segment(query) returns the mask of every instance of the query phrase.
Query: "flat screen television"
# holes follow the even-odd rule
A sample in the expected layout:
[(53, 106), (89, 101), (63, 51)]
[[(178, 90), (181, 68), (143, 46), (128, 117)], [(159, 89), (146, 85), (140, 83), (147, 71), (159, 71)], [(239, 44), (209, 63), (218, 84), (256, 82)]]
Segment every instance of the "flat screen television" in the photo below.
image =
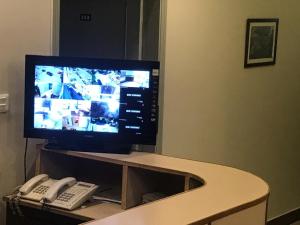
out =
[(35, 138), (48, 139), (48, 148), (72, 150), (105, 152), (118, 153), (128, 153), (134, 144), (156, 145), (158, 110), (157, 102), (158, 96), (158, 80), (159, 62), (151, 61), (140, 61), (82, 58), (27, 55), (25, 59), (25, 96), (24, 119), (24, 138)]

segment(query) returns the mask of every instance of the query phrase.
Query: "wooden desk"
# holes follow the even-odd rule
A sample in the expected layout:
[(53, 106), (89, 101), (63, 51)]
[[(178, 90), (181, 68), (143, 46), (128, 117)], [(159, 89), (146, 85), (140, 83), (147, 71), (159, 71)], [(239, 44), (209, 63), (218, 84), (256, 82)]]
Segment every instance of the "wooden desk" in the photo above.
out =
[(228, 167), (206, 163), (174, 158), (154, 154), (142, 153), (134, 153), (128, 156), (98, 154), (90, 153), (69, 153), (93, 159), (112, 161), (125, 165), (162, 171), (173, 172), (185, 175), (187, 177), (197, 177), (204, 181), (204, 185), (199, 188), (189, 191), (152, 203), (134, 208), (101, 220), (89, 223), (90, 225), (174, 225), (195, 224), (199, 225), (204, 224), (221, 225), (261, 225), (266, 223), (266, 212), (269, 189), (267, 184), (261, 179), (249, 173), (243, 171)]
[[(93, 210), (92, 214), (88, 209), (80, 216), (89, 215), (85, 217), (95, 221), (86, 223), (90, 225), (184, 225), (188, 224), (199, 225), (263, 225), (266, 221), (266, 213), (269, 190), (268, 185), (261, 179), (249, 173), (229, 167), (206, 163), (175, 158), (155, 154), (134, 152), (129, 155), (122, 155), (64, 151), (54, 151), (42, 150), (39, 168), (40, 172), (52, 171), (50, 176), (57, 176), (58, 171), (65, 171), (61, 176), (75, 174), (78, 179), (88, 178), (91, 171), (100, 176), (103, 181), (106, 177), (120, 177), (106, 182), (121, 186), (118, 194), (122, 204), (119, 208), (104, 215), (103, 212)], [(150, 203), (141, 205), (141, 196), (148, 192), (158, 190), (168, 193), (169, 197)], [(70, 162), (60, 163), (67, 159), (73, 159), (88, 160), (88, 163)], [(88, 171), (75, 172), (76, 167)], [(111, 166), (114, 176), (108, 173)], [(100, 169), (95, 168), (98, 164), (102, 164)], [(74, 167), (68, 171), (67, 167)]]

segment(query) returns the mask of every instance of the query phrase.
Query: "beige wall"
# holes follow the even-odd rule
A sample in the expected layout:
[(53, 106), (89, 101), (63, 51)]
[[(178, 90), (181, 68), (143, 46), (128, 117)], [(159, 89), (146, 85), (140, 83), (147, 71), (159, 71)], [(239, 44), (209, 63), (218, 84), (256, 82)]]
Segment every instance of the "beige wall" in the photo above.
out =
[[(51, 28), (52, 0), (0, 0), (0, 89), (0, 93), (9, 93), (11, 97), (10, 112), (7, 114), (0, 114), (0, 198), (11, 191), (16, 186), (23, 182), (23, 161), (24, 147), (25, 143), (22, 137), (23, 133), (23, 126), (24, 70), (24, 58), (25, 54), (50, 54), (51, 45), (50, 47)], [(3, 224), (4, 213), (2, 200), (0, 203), (0, 224)], [(28, 163), (32, 162), (33, 150), (31, 147), (29, 152)]]
[[(213, 162), (237, 167), (254, 173), (262, 177), (270, 184), (271, 192), (269, 218), (300, 206), (300, 181), (299, 177), (300, 165), (300, 62), (300, 22), (300, 0), (229, 0), (225, 1), (215, 0), (168, 0), (166, 8), (166, 30), (164, 54), (165, 66), (163, 105), (162, 150), (163, 154), (203, 161)], [(277, 64), (274, 66), (249, 69), (243, 69), (246, 18), (280, 17)]]

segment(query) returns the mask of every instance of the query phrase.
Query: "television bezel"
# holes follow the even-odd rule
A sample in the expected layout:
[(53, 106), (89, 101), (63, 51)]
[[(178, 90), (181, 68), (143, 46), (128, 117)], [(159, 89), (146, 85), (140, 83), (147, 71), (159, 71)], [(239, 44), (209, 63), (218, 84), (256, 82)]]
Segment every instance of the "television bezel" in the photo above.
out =
[(150, 132), (149, 130), (141, 135), (127, 134), (123, 133), (113, 134), (115, 133), (93, 132), (88, 132), (60, 130), (53, 130), (34, 128), (34, 101), (35, 95), (34, 91), (35, 81), (35, 65), (56, 66), (62, 66), (90, 68), (97, 68), (114, 69), (119, 68), (125, 70), (149, 70), (150, 72), (149, 92), (148, 96), (149, 118), (150, 120), (153, 85), (153, 78), (152, 73), (153, 69), (159, 69), (159, 62), (155, 61), (127, 60), (106, 59), (71, 57), (49, 56), (27, 55), (25, 57), (25, 90), (24, 113), (24, 138), (36, 138), (52, 140), (61, 140), (62, 142), (78, 140), (83, 143), (98, 143), (106, 146), (118, 144), (123, 145), (143, 144), (144, 145), (156, 145), (157, 126)]

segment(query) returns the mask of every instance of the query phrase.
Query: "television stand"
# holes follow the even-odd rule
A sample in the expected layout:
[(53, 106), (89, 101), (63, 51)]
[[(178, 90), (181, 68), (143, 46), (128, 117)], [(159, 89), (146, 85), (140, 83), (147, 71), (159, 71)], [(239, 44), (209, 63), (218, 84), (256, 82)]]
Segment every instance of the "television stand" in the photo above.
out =
[[(118, 200), (122, 205), (109, 202), (93, 202), (87, 203), (82, 207), (72, 211), (62, 210), (55, 208), (47, 208), (43, 217), (38, 211), (44, 209), (41, 203), (22, 200), (20, 202), (24, 216), (20, 218), (9, 213), (9, 195), (3, 199), (7, 202), (7, 225), (51, 224), (76, 225), (82, 221), (92, 225), (114, 225), (118, 224), (135, 225), (170, 225), (180, 225), (184, 224), (199, 225), (209, 224), (214, 225), (242, 224), (247, 225), (265, 225), (267, 205), (269, 193), (269, 187), (262, 179), (243, 171), (229, 167), (207, 163), (176, 158), (143, 152), (133, 152), (128, 155), (109, 154), (85, 152), (49, 150), (38, 144), (37, 149), (38, 155), (36, 163), (36, 174), (45, 173), (54, 179), (72, 176), (81, 181), (97, 184), (99, 188), (98, 197)], [(149, 195), (151, 200), (157, 200), (151, 196), (163, 194), (164, 198), (148, 204)], [(64, 216), (55, 218), (53, 214)]]
[(112, 153), (123, 154), (127, 154), (131, 153), (132, 145), (128, 144), (109, 144), (97, 143), (89, 141), (75, 140), (66, 140), (50, 139), (44, 147), (47, 149), (52, 150), (67, 150), (74, 151), (91, 152)]

